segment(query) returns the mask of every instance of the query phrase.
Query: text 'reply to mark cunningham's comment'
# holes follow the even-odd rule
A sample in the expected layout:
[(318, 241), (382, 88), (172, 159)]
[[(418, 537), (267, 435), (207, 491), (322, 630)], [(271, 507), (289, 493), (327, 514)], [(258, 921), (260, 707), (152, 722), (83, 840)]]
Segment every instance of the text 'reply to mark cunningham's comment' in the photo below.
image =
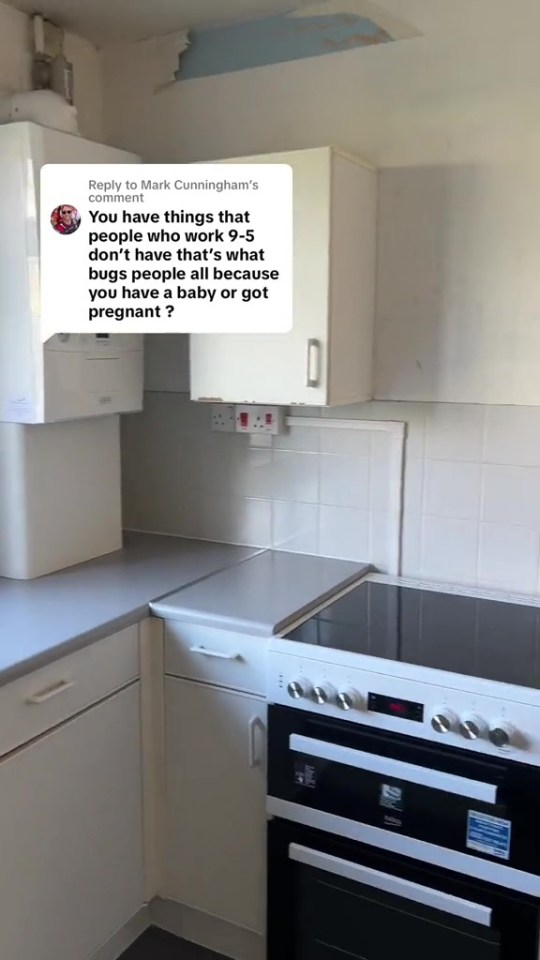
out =
[(292, 170), (285, 164), (253, 164), (156, 165), (62, 164), (45, 165), (41, 171), (41, 326), (43, 342), (58, 333), (279, 333), (291, 330), (293, 281)]

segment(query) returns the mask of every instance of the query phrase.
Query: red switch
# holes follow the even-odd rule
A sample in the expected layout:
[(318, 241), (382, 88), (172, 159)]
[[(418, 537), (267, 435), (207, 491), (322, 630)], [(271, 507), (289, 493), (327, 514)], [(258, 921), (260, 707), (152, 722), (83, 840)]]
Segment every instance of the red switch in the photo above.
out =
[(267, 413), (265, 417), (265, 421), (267, 425), (271, 426), (273, 421), (273, 418), (271, 413)]
[(245, 429), (247, 429), (248, 425), (248, 413), (243, 411), (240, 415), (240, 420), (241, 426)]

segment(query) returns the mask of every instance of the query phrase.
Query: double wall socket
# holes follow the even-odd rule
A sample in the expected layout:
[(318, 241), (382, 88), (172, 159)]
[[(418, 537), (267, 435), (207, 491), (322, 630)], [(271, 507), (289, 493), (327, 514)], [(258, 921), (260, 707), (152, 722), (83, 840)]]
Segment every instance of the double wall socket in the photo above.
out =
[(237, 406), (222, 404), (212, 404), (211, 425), (213, 432), (231, 432), (243, 433), (258, 436), (264, 435), (271, 436), (283, 432), (285, 423), (284, 408), (272, 406), (244, 405)]
[(236, 406), (236, 432), (254, 435), (277, 435), (283, 431), (284, 421), (284, 412), (283, 408), (271, 406), (246, 405), (244, 406)]

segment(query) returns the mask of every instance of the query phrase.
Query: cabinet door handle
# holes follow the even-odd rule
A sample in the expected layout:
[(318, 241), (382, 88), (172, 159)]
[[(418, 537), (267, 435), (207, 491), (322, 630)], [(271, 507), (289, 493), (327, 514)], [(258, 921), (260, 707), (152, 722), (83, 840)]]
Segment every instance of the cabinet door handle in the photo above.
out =
[(319, 386), (320, 372), (319, 368), (320, 362), (320, 344), (318, 340), (314, 339), (309, 339), (307, 345), (307, 368), (306, 387), (315, 387)]
[(76, 681), (61, 680), (57, 683), (37, 693), (30, 695), (27, 699), (27, 704), (38, 705), (64, 692), (73, 687), (76, 683)]
[(204, 656), (232, 661), (241, 659), (240, 653), (229, 653), (198, 646), (190, 647), (190, 652)]
[(249, 767), (252, 769), (261, 765), (261, 757), (257, 754), (256, 743), (256, 731), (258, 727), (263, 733), (264, 729), (264, 726), (261, 720), (258, 716), (253, 716), (248, 723), (248, 757)]

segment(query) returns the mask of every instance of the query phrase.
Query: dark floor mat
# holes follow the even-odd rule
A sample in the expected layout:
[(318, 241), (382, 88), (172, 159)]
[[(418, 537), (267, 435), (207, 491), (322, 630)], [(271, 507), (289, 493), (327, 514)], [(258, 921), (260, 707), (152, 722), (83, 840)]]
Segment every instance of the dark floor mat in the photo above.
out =
[(156, 928), (150, 928), (123, 954), (120, 960), (225, 960), (220, 955), (188, 942), (177, 938)]

